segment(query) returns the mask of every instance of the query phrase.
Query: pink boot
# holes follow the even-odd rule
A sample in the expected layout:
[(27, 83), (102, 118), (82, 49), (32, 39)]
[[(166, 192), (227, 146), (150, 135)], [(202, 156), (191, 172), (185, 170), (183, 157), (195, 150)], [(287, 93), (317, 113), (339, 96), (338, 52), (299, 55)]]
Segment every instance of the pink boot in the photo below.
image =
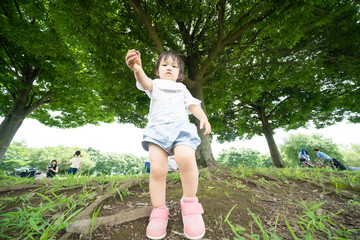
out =
[(198, 200), (195, 196), (195, 198), (181, 198), (182, 219), (183, 217), (184, 233), (186, 238), (194, 240), (195, 239), (200, 239), (204, 236), (205, 232), (205, 225), (201, 214), (205, 212), (204, 211), (201, 204), (199, 202), (198, 204)]
[(151, 213), (149, 223), (146, 230), (146, 234), (149, 239), (161, 239), (165, 237), (166, 235), (166, 230), (168, 222), (169, 209), (164, 206), (162, 207), (154, 208)]

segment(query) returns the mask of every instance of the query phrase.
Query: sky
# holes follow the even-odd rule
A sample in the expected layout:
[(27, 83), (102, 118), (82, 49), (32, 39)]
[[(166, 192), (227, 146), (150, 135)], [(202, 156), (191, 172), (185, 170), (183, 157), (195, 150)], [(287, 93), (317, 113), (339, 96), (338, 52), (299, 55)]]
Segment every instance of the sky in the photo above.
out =
[[(70, 147), (75, 146), (83, 148), (93, 147), (103, 153), (112, 152), (123, 154), (129, 153), (139, 157), (147, 157), (149, 153), (141, 148), (142, 132), (144, 131), (129, 124), (120, 124), (116, 123), (106, 124), (102, 124), (98, 126), (88, 125), (73, 129), (66, 129), (52, 128), (45, 126), (33, 119), (26, 119), (16, 134), (13, 140), (18, 142), (24, 140), (29, 147), (38, 148), (49, 146), (57, 146), (61, 145)], [(351, 124), (342, 122), (332, 126), (318, 130), (313, 127), (306, 129), (303, 128), (286, 132), (282, 130), (275, 130), (274, 138), (278, 146), (283, 143), (284, 138), (291, 134), (300, 133), (310, 134), (313, 133), (320, 133), (326, 138), (331, 138), (334, 143), (347, 145), (351, 143), (360, 144), (360, 140), (359, 136), (360, 130), (360, 124)], [(223, 150), (231, 147), (240, 148), (249, 148), (256, 149), (263, 153), (269, 152), (266, 140), (264, 136), (257, 136), (250, 140), (238, 140), (233, 142), (221, 144), (214, 140), (212, 143), (212, 149), (215, 158)], [(4, 119), (1, 117), (0, 122)]]

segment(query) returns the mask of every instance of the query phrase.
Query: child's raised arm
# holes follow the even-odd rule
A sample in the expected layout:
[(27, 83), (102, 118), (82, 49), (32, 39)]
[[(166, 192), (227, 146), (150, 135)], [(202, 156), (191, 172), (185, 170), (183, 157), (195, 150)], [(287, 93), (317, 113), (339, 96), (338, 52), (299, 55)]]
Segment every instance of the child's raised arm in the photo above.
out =
[(129, 51), (128, 52), (125, 58), (126, 63), (129, 68), (133, 70), (135, 78), (141, 85), (145, 90), (152, 91), (152, 82), (148, 77), (143, 70), (140, 56), (140, 52), (133, 49)]

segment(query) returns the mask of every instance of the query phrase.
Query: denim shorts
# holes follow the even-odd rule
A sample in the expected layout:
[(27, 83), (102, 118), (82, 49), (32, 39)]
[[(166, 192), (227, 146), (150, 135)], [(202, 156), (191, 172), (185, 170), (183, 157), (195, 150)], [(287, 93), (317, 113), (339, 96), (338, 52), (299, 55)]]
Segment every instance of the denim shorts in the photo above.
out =
[(184, 145), (192, 147), (195, 151), (198, 145), (200, 145), (201, 141), (197, 133), (197, 129), (195, 125), (189, 122), (183, 121), (176, 122), (172, 122), (155, 125), (149, 127), (144, 131), (142, 145), (147, 152), (150, 144), (155, 144), (159, 146), (165, 150), (170, 155), (174, 155), (174, 148), (178, 145)]

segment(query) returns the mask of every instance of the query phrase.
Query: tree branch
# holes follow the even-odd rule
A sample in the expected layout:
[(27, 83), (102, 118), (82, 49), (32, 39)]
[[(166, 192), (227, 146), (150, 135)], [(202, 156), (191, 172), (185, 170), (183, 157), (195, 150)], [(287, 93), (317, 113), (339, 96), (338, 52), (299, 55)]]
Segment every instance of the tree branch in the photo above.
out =
[(138, 15), (143, 23), (144, 23), (145, 27), (149, 33), (151, 38), (153, 39), (155, 45), (155, 49), (159, 54), (165, 51), (164, 50), (164, 49), (162, 41), (159, 36), (156, 32), (149, 19), (148, 18), (145, 10), (141, 4), (139, 0), (129, 0), (129, 1), (131, 5)]
[[(204, 26), (200, 32), (196, 37), (194, 34), (195, 43), (196, 42), (203, 37), (207, 30), (207, 27), (206, 27), (214, 15), (213, 13), (214, 11), (214, 7), (211, 12), (209, 14), (205, 21)], [(195, 30), (197, 28), (194, 28), (194, 32), (192, 33), (195, 34), (196, 31)], [(198, 21), (199, 23), (200, 25), (200, 20)]]
[(12, 63), (13, 67), (15, 70), (16, 71), (12, 70), (12, 69), (10, 65), (6, 63), (8, 62), (4, 61), (6, 60), (2, 58), (4, 62), (8, 65), (11, 71), (14, 72), (15, 76), (16, 75), (19, 79), (20, 77), (18, 73), (17, 67), (10, 53), (7, 48), (6, 44), (2, 41), (0, 39), (0, 43), (4, 50), (5, 50), (6, 54), (9, 58), (11, 63)]
[(219, 18), (218, 16), (219, 21), (218, 36), (215, 45), (209, 52), (208, 58), (204, 61), (199, 70), (197, 76), (204, 82), (203, 76), (204, 76), (207, 69), (210, 65), (213, 60), (214, 60), (221, 49), (222, 41), (224, 34), (224, 22), (225, 4), (225, 0), (220, 0), (217, 6), (218, 10)]
[(0, 2), (1, 6), (2, 11), (3, 9), (4, 15), (8, 18), (10, 18), (8, 13), (2, 4)]
[(27, 110), (28, 114), (27, 115), (33, 112), (35, 110), (42, 105), (47, 103), (51, 102), (51, 98), (54, 94), (52, 92), (48, 91), (47, 93), (32, 105), (27, 108)]
[(21, 11), (18, 4), (16, 0), (13, 0), (14, 3), (16, 7), (20, 17), (21, 21), (23, 21), (23, 19)]
[[(282, 105), (288, 100), (292, 98), (293, 97), (289, 96), (283, 100), (273, 108), (267, 116), (267, 118), (271, 118), (272, 117), (274, 112)], [(289, 111), (291, 110), (286, 110)]]
[[(213, 73), (224, 66), (228, 63), (238, 59), (238, 57), (237, 57), (224, 61), (217, 66), (212, 69), (206, 73), (205, 74), (205, 79)], [(262, 31), (262, 28), (257, 31), (257, 32), (250, 41), (248, 41), (245, 47), (241, 50), (239, 54), (236, 55), (241, 55), (250, 45), (251, 44), (255, 42), (259, 33)]]
[(207, 86), (203, 86), (204, 89), (208, 89), (213, 91), (224, 92), (224, 93), (236, 96), (240, 96), (241, 98), (242, 94), (238, 93), (235, 93), (227, 90), (214, 88)]
[(239, 68), (240, 67), (227, 67), (222, 69), (228, 69), (232, 70), (239, 71), (246, 69), (252, 68), (265, 66), (270, 65), (286, 65), (291, 64), (289, 65), (296, 63), (298, 63), (298, 61), (289, 61), (285, 62), (271, 62), (260, 64), (256, 64), (252, 65)]
[(256, 24), (262, 21), (266, 18), (270, 16), (271, 14), (275, 12), (275, 9), (271, 9), (263, 14), (261, 17), (254, 19), (250, 21), (246, 24), (241, 27), (235, 32), (227, 36), (222, 43), (222, 47), (223, 47), (239, 38), (243, 32)]
[(16, 100), (16, 96), (14, 92), (13, 93), (7, 85), (5, 85), (5, 87), (10, 94), (12, 98), (12, 100), (16, 101), (14, 100)]

